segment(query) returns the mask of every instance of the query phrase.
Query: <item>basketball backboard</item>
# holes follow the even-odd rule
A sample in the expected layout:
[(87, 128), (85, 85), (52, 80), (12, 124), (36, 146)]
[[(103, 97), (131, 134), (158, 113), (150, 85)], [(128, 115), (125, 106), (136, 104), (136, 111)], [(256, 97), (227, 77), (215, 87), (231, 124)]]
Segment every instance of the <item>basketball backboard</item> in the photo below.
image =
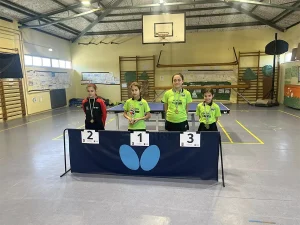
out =
[(185, 26), (185, 13), (176, 14), (172, 14), (164, 13), (166, 14), (150, 15), (143, 15), (143, 44), (147, 44), (172, 43), (183, 43), (186, 41)]

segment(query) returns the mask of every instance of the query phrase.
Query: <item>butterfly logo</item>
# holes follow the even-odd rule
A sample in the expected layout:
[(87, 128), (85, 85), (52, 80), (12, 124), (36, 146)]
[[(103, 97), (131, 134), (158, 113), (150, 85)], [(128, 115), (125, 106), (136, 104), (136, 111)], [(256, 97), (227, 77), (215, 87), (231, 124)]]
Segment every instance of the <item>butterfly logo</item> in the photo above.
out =
[(135, 115), (135, 111), (132, 107), (132, 110), (131, 108), (129, 112), (131, 116), (134, 116)]
[(138, 170), (141, 166), (141, 169), (145, 171), (149, 171), (155, 168), (160, 158), (160, 150), (157, 145), (152, 145), (146, 148), (142, 155), (140, 160), (137, 154), (131, 146), (127, 145), (123, 145), (121, 146), (120, 147), (119, 152), (121, 160), (125, 166), (129, 169), (134, 170)]

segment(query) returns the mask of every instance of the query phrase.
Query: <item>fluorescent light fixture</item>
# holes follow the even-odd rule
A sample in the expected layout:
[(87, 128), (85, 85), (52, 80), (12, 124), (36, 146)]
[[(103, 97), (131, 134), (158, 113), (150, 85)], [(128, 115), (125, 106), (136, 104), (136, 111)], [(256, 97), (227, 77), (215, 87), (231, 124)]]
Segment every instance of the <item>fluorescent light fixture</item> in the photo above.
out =
[(92, 3), (88, 0), (82, 0), (81, 3), (86, 6), (90, 6), (91, 4)]
[(51, 48), (49, 48), (48, 51), (52, 52), (54, 50)]

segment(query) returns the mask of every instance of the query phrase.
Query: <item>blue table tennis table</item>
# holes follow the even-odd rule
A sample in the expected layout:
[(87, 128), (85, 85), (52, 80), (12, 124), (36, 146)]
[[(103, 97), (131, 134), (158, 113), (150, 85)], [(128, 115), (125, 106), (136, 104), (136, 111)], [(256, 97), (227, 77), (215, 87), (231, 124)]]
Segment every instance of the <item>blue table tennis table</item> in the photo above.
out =
[[(150, 109), (150, 113), (156, 115), (156, 121), (155, 119), (156, 125), (156, 131), (158, 131), (159, 123), (159, 114), (163, 113), (164, 111), (164, 105), (165, 104), (161, 103), (148, 102)], [(119, 113), (123, 113), (124, 112), (123, 105), (125, 104), (121, 104), (119, 105), (118, 105), (108, 109), (107, 110), (108, 113), (115, 113), (116, 117), (116, 124), (118, 131), (119, 129)], [(195, 116), (197, 105), (200, 103), (193, 103), (189, 104), (189, 109), (188, 111), (190, 115), (191, 113), (191, 120), (188, 122), (192, 122), (192, 130), (195, 130)], [(228, 114), (230, 113), (230, 109), (221, 103), (217, 102), (216, 102), (219, 106), (222, 114)]]

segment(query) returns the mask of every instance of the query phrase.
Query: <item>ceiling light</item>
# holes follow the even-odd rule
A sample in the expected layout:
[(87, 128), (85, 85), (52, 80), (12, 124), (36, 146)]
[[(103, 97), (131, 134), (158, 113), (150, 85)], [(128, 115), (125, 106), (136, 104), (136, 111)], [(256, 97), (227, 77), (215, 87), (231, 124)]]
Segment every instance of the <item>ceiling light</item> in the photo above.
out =
[(160, 2), (159, 0), (160, 4), (164, 4), (164, 0), (160, 0)]
[(86, 6), (90, 6), (91, 4), (92, 3), (88, 0), (85, 0), (81, 1), (82, 4)]
[(51, 48), (47, 49), (51, 52), (54, 50)]

